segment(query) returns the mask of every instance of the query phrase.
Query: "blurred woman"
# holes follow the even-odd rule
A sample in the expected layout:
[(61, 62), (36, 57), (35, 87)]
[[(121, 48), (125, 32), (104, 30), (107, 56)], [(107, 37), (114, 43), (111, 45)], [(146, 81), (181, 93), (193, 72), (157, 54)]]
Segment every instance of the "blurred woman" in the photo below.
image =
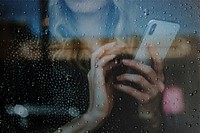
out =
[[(132, 14), (134, 2), (132, 1), (114, 0), (99, 0), (95, 1), (91, 0), (50, 0), (49, 7), (49, 29), (50, 29), (52, 45), (50, 46), (51, 56), (54, 60), (67, 60), (78, 66), (87, 76), (89, 93), (85, 96), (85, 98), (89, 97), (88, 107), (86, 106), (86, 111), (79, 115), (75, 119), (67, 121), (65, 125), (58, 128), (57, 132), (64, 132), (69, 133), (93, 131), (100, 132), (141, 132), (146, 130), (154, 132), (158, 131), (162, 119), (160, 109), (161, 93), (164, 88), (163, 62), (152, 45), (147, 46), (153, 61), (153, 67), (137, 62), (131, 58), (138, 44), (138, 38), (133, 36), (134, 27), (132, 24), (134, 17)], [(130, 73), (127, 69), (131, 69), (135, 71), (134, 73)], [(79, 100), (86, 100), (82, 97), (79, 97)], [(73, 96), (77, 94), (69, 94)]]

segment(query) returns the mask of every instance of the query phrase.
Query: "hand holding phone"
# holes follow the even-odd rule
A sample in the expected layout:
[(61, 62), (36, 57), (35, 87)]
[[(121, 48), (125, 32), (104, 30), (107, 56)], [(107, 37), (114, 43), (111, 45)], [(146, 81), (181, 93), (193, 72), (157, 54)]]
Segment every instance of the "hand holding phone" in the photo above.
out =
[(150, 65), (151, 65), (151, 57), (148, 50), (147, 45), (151, 44), (152, 45), (155, 47), (161, 59), (163, 59), (165, 58), (170, 47), (176, 35), (179, 30), (180, 26), (179, 24), (165, 21), (155, 20), (150, 20), (148, 24), (143, 38), (141, 44), (138, 49), (134, 59), (139, 61), (145, 64)]

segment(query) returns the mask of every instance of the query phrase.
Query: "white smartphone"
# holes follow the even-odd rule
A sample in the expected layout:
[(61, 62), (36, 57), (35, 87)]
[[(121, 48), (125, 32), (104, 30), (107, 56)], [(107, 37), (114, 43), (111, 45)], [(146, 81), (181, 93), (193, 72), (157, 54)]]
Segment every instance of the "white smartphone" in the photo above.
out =
[(163, 60), (165, 58), (168, 51), (171, 46), (172, 43), (176, 36), (176, 35), (180, 28), (180, 25), (176, 23), (164, 21), (156, 20), (150, 20), (148, 24), (144, 34), (143, 38), (139, 47), (136, 54), (134, 59), (139, 61), (145, 64), (150, 65), (151, 65), (151, 58), (148, 50), (147, 45), (151, 44), (152, 45), (156, 48), (159, 55)]

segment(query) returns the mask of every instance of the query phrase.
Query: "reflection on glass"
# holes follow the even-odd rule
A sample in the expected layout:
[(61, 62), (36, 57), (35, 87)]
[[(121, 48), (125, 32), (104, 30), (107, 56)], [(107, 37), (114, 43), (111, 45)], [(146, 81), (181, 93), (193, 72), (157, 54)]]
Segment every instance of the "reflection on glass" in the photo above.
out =
[[(150, 1), (138, 0), (100, 0), (96, 1), (90, 0), (75, 1), (65, 0), (24, 1), (18, 0), (14, 1), (9, 0), (0, 2), (0, 26), (1, 31), (0, 41), (1, 48), (0, 57), (1, 61), (0, 96), (1, 103), (0, 126), (1, 132), (88, 132), (147, 132), (174, 132), (178, 133), (199, 132), (199, 56), (199, 51), (200, 5), (198, 0), (187, 0), (178, 1), (170, 0), (166, 1), (154, 0)], [(162, 46), (161, 42), (170, 36), (162, 34), (171, 27), (162, 26), (162, 30), (157, 25), (152, 29), (150, 36), (156, 33), (161, 33), (156, 36), (160, 41), (155, 44), (147, 44), (144, 48), (148, 51), (153, 63), (149, 64), (139, 63), (134, 58), (138, 51), (146, 29), (150, 20), (158, 20), (176, 23), (181, 26), (164, 60), (160, 60), (160, 54), (157, 54), (158, 47)], [(160, 49), (166, 51), (166, 45)]]

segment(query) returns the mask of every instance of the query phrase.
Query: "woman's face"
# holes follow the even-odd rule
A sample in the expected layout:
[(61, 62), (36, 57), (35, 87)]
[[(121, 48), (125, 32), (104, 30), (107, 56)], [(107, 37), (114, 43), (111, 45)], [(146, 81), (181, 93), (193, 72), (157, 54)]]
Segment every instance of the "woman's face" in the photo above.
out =
[(74, 12), (79, 13), (91, 13), (95, 12), (101, 8), (102, 8), (108, 4), (110, 0), (65, 0), (65, 2), (70, 9)]

